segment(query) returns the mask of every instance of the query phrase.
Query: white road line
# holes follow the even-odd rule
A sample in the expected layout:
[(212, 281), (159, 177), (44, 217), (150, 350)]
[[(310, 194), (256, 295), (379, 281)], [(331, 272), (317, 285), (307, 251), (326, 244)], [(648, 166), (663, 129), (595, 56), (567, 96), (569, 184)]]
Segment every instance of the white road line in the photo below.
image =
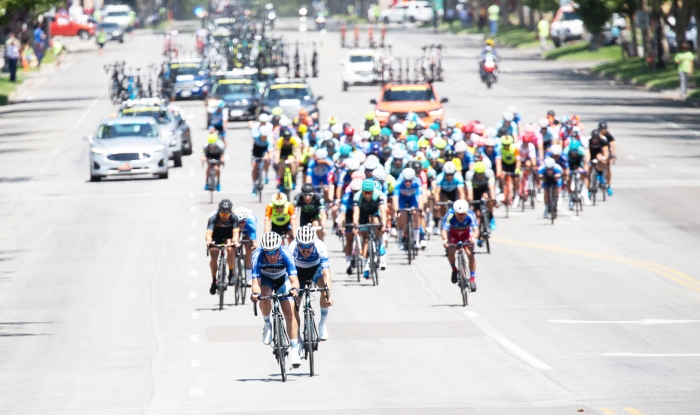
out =
[(197, 293), (195, 292), (190, 292), (189, 294), (189, 298), (192, 299), (196, 299), (197, 297)]
[(191, 367), (196, 368), (196, 367), (200, 367), (201, 366), (199, 361), (197, 360), (192, 360), (191, 363)]
[(202, 387), (192, 387), (194, 388), (190, 388), (190, 396), (200, 396), (204, 394), (204, 388)]
[(654, 319), (641, 319), (643, 320), (625, 321), (601, 321), (579, 320), (548, 320), (548, 322), (558, 324), (625, 324), (648, 325), (675, 324), (700, 323), (700, 320), (676, 320)]
[(191, 314), (191, 318), (194, 320), (198, 320), (199, 318), (199, 314), (198, 312), (194, 312)]
[(675, 354), (664, 354), (642, 353), (626, 353), (601, 353), (602, 356), (611, 357), (700, 357), (700, 353)]
[(84, 120), (86, 117), (94, 108), (98, 103), (100, 99), (103, 95), (106, 90), (103, 90), (99, 95), (85, 111), (74, 125), (72, 130), (77, 130), (80, 125)]
[(490, 336), (502, 346), (517, 356), (521, 360), (535, 368), (541, 370), (552, 370), (552, 368), (543, 362), (531, 355), (509, 340), (499, 332), (478, 314), (473, 311), (465, 311), (465, 314), (484, 332)]
[(191, 335), (190, 337), (191, 343), (197, 343), (199, 340), (199, 336), (197, 335)]
[(199, 270), (194, 269), (190, 270), (189, 275), (192, 277), (194, 277), (198, 276), (198, 271)]

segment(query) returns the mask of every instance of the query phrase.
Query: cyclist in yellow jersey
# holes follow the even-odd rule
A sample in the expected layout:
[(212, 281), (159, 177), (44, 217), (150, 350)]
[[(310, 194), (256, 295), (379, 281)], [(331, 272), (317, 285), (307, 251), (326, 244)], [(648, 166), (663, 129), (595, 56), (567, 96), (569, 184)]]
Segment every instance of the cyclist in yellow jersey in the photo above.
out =
[(286, 235), (289, 244), (293, 241), (296, 229), (294, 224), (296, 216), (293, 204), (289, 202), (285, 194), (277, 192), (272, 198), (271, 203), (267, 205), (265, 213), (264, 229), (264, 233), (271, 232), (279, 234), (283, 239)]
[[(500, 180), (505, 184), (505, 177), (506, 173), (512, 173), (516, 175), (512, 177), (513, 188), (510, 193), (513, 194), (513, 189), (519, 189), (519, 183), (521, 167), (521, 161), (519, 155), (519, 151), (514, 142), (513, 136), (506, 135), (501, 138), (501, 157), (496, 159), (496, 171), (500, 172)], [(517, 205), (517, 200), (514, 200), (513, 204)], [(516, 193), (516, 198), (519, 197)]]
[(292, 174), (293, 180), (296, 176), (296, 170), (298, 162), (301, 158), (301, 142), (293, 131), (288, 128), (282, 128), (280, 131), (279, 138), (276, 144), (275, 162), (277, 166), (278, 184), (278, 188), (282, 189), (282, 179), (284, 175), (285, 165), (285, 161), (289, 160), (288, 163)]

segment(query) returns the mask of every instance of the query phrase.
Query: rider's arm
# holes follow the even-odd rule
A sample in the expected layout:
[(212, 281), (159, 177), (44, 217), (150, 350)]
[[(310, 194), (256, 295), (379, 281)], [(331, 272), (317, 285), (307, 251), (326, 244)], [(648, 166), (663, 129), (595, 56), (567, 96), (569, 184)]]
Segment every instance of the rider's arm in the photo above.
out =
[(207, 229), (205, 239), (207, 245), (209, 245), (212, 243), (212, 239), (213, 231)]
[(387, 209), (386, 200), (385, 203), (382, 203), (379, 208), (380, 212), (381, 220), (383, 227), (386, 227), (387, 225)]
[(271, 228), (271, 221), (272, 207), (268, 205), (269, 206), (266, 206), (265, 214), (264, 227), (264, 233), (266, 233), (270, 232)]
[(356, 206), (353, 206), (353, 224), (356, 226), (360, 225), (359, 224), (360, 209), (358, 205), (354, 205)]
[(299, 283), (297, 275), (297, 270), (295, 264), (294, 259), (290, 251), (287, 247), (283, 246), (280, 249), (280, 253), (283, 257), (287, 273), (293, 288), (299, 289)]

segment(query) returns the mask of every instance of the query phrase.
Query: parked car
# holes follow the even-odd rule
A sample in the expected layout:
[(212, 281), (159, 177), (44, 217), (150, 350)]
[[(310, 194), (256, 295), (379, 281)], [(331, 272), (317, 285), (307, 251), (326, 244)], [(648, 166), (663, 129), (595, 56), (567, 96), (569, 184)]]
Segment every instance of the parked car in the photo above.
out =
[(118, 41), (120, 43), (124, 43), (124, 30), (121, 26), (116, 23), (112, 22), (104, 22), (99, 25), (99, 28), (104, 29), (107, 35), (108, 40)]
[[(686, 42), (690, 43), (691, 50), (695, 50), (697, 46), (697, 26), (694, 15), (690, 21), (690, 22), (686, 31)], [(679, 49), (676, 38), (676, 34), (674, 30), (669, 26), (665, 24), (665, 34), (669, 45), (669, 49), (671, 53), (677, 53)], [(675, 24), (675, 17), (669, 17), (669, 21), (671, 24)]]
[(585, 30), (583, 22), (580, 18), (576, 11), (576, 5), (569, 4), (559, 8), (550, 26), (550, 35), (555, 46), (556, 47), (561, 47), (565, 42), (582, 39)]
[(418, 21), (423, 22), (428, 21), (432, 21), (433, 17), (433, 9), (430, 3), (426, 1), (412, 1), (410, 2), (400, 2), (387, 9), (382, 10), (380, 14), (380, 20), (385, 23), (396, 22), (403, 22), (408, 21), (412, 23)]
[(301, 80), (277, 79), (273, 83), (269, 84), (265, 87), (262, 99), (262, 104), (257, 115), (261, 112), (267, 113), (271, 113), (272, 109), (278, 106), (282, 108), (285, 115), (291, 119), (299, 115), (299, 109), (303, 108), (307, 111), (309, 116), (319, 120), (318, 101), (324, 98), (320, 95), (315, 97), (308, 83)]
[(95, 35), (96, 29), (96, 25), (88, 22), (80, 22), (73, 19), (67, 14), (56, 14), (51, 18), (50, 31), (52, 36), (77, 36), (84, 40), (88, 40), (90, 37)]
[(189, 116), (185, 116), (182, 111), (181, 107), (174, 105), (169, 105), (170, 110), (171, 109), (177, 123), (178, 123), (180, 132), (182, 139), (182, 153), (185, 157), (191, 155), (193, 151), (192, 146), (191, 129), (187, 121), (194, 119), (194, 115), (189, 113)]

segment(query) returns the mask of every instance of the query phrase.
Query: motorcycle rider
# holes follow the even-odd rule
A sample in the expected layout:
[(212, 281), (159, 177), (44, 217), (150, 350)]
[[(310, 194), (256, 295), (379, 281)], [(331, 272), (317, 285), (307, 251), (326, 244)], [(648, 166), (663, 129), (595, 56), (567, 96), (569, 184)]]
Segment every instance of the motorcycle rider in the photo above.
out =
[(480, 51), (479, 60), (479, 65), (482, 82), (486, 80), (486, 73), (483, 65), (486, 61), (487, 56), (490, 55), (492, 56), (494, 60), (500, 60), (500, 56), (496, 50), (494, 46), (494, 40), (490, 39), (486, 39), (484, 48)]

